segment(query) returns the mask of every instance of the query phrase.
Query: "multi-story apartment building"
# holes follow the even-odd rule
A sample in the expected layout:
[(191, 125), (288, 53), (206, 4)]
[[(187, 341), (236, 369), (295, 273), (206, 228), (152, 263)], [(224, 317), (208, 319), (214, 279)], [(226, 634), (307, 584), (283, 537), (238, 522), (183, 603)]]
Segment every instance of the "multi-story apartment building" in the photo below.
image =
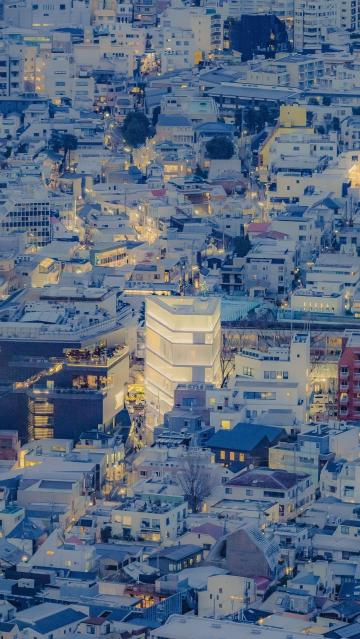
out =
[(321, 492), (323, 497), (332, 497), (337, 499), (341, 502), (351, 503), (355, 504), (359, 503), (360, 495), (360, 465), (358, 459), (351, 461), (345, 461), (345, 459), (339, 459), (335, 460), (330, 460), (323, 469), (321, 473)]
[(296, 471), (306, 473), (310, 475), (315, 486), (317, 486), (319, 481), (321, 471), (329, 459), (333, 459), (335, 457), (349, 459), (357, 455), (358, 441), (358, 433), (357, 428), (352, 428), (346, 425), (336, 428), (332, 428), (325, 424), (319, 424), (315, 429), (311, 429), (299, 434), (296, 442), (281, 442), (269, 449), (269, 467), (286, 470), (290, 472)]
[(9, 2), (4, 5), (4, 20), (8, 25), (12, 25), (24, 28), (50, 29), (71, 24), (71, 15), (73, 3), (72, 0), (61, 0), (61, 2), (45, 0), (37, 0), (36, 3), (31, 0), (22, 0), (22, 2)]
[(314, 500), (315, 496), (314, 486), (310, 475), (302, 473), (290, 472), (283, 470), (274, 470), (267, 468), (256, 468), (241, 473), (228, 481), (225, 487), (225, 493), (229, 499), (240, 499), (253, 501), (260, 500), (273, 500), (278, 502), (279, 512), (279, 519), (285, 521), (297, 517), (300, 513), (309, 508)]
[(163, 543), (170, 539), (175, 539), (185, 531), (185, 525), (187, 514), (187, 503), (180, 497), (172, 497), (170, 498), (154, 496), (152, 500), (150, 496), (142, 494), (135, 497), (127, 499), (111, 512), (111, 525), (113, 533), (127, 540), (131, 539), (149, 541), (159, 541)]
[(351, 255), (343, 254), (332, 255), (332, 254), (321, 254), (316, 261), (308, 270), (306, 276), (306, 281), (307, 287), (324, 296), (332, 296), (334, 302), (336, 294), (339, 298), (339, 305), (349, 310), (355, 297), (360, 278), (360, 267), (359, 260)]
[[(306, 333), (296, 333), (293, 337), (290, 348), (270, 348), (266, 351), (247, 348), (235, 356), (235, 367), (236, 377), (231, 384), (238, 393), (238, 401), (246, 405), (247, 418), (261, 419), (261, 415), (276, 408), (286, 410), (299, 420), (305, 419), (310, 391), (309, 383), (310, 367), (310, 336)], [(289, 417), (289, 429), (293, 426)]]
[(325, 41), (325, 36), (327, 28), (336, 26), (337, 22), (337, 8), (338, 0), (295, 0), (294, 7), (294, 48), (298, 51), (312, 51), (319, 50)]
[(245, 258), (243, 280), (245, 289), (254, 291), (254, 296), (258, 295), (257, 291), (263, 292), (268, 297), (280, 298), (284, 296), (291, 287), (293, 276), (293, 272), (295, 264), (294, 253), (288, 246), (284, 247), (279, 243), (274, 246), (262, 245), (258, 244), (250, 251)]
[(22, 72), (23, 62), (21, 58), (18, 54), (12, 53), (9, 50), (5, 49), (0, 51), (0, 96), (7, 97), (17, 95), (22, 91), (22, 85), (23, 76)]
[(338, 412), (340, 419), (347, 420), (360, 420), (360, 334), (357, 330), (349, 334), (345, 333), (344, 344), (343, 350), (338, 365)]
[(342, 29), (350, 31), (354, 31), (359, 29), (360, 23), (360, 0), (337, 0), (337, 25)]

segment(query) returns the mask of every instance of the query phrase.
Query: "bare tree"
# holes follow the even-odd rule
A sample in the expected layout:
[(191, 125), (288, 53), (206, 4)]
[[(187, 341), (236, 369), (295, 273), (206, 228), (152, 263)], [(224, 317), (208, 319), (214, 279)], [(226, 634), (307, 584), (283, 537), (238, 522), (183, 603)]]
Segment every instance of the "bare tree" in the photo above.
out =
[(234, 371), (234, 354), (231, 350), (224, 347), (221, 352), (220, 356), (221, 378), (221, 388), (227, 387), (226, 386), (229, 378)]
[(189, 452), (182, 457), (181, 464), (178, 475), (178, 480), (181, 487), (188, 502), (189, 507), (192, 512), (196, 513), (200, 511), (204, 499), (209, 496), (217, 482), (216, 474), (214, 468), (209, 462), (209, 458), (204, 459), (204, 456), (190, 449)]

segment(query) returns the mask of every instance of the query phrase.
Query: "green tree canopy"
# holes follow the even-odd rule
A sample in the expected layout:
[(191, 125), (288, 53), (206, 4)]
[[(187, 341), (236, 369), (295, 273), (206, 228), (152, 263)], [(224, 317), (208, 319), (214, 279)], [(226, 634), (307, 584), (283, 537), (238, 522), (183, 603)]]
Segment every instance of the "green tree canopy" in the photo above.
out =
[(215, 136), (206, 143), (206, 149), (207, 153), (211, 159), (230, 159), (234, 154), (234, 145), (228, 137), (224, 136)]
[(252, 246), (248, 235), (247, 234), (244, 236), (238, 236), (234, 238), (234, 253), (239, 257), (245, 257), (250, 250)]
[(150, 137), (151, 131), (150, 123), (146, 115), (141, 112), (136, 111), (132, 111), (127, 114), (122, 127), (122, 134), (127, 144), (132, 147), (138, 147), (143, 145), (148, 137)]
[(63, 151), (62, 167), (66, 170), (70, 164), (71, 151), (77, 150), (78, 142), (77, 137), (73, 134), (61, 132), (54, 130), (51, 135), (49, 146), (53, 151), (58, 152), (61, 150)]

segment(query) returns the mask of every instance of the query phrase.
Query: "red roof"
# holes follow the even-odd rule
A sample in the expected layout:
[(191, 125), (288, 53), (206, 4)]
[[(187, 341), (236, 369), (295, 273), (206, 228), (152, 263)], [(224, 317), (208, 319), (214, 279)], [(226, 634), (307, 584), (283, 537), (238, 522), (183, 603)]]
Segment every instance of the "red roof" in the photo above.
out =
[(270, 231), (259, 234), (259, 237), (261, 237), (273, 239), (284, 239), (289, 236), (288, 235), (284, 233), (278, 231), (272, 230), (268, 230)]
[(106, 617), (90, 617), (86, 619), (85, 618), (84, 623), (94, 625), (101, 625), (107, 620)]
[(166, 190), (164, 189), (156, 189), (151, 191), (152, 195), (156, 197), (162, 197), (166, 194)]

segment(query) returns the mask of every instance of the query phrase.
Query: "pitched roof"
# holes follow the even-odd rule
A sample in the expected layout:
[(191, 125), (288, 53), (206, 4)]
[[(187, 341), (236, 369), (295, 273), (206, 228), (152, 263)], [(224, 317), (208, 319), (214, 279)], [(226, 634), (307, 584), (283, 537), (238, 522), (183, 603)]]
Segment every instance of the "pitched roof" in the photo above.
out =
[(40, 634), (45, 634), (74, 623), (79, 622), (88, 616), (70, 607), (63, 610), (50, 614), (33, 622), (25, 621), (15, 620), (20, 629), (21, 630), (28, 627)]
[(159, 557), (176, 560), (180, 560), (198, 552), (202, 552), (202, 548), (199, 546), (191, 544), (186, 544), (182, 545), (178, 545), (160, 549), (158, 553), (154, 553), (153, 557), (159, 556)]
[(258, 446), (265, 438), (269, 445), (278, 440), (284, 432), (283, 428), (245, 423), (240, 422), (233, 429), (229, 430), (220, 429), (211, 437), (207, 444), (210, 448), (219, 448), (242, 451), (251, 451)]
[(229, 481), (226, 485), (233, 486), (251, 486), (257, 488), (265, 488), (281, 490), (285, 490), (296, 486), (299, 480), (302, 480), (310, 476), (304, 473), (291, 473), (284, 470), (275, 470), (267, 468), (256, 468), (251, 470), (243, 472)]
[(29, 519), (26, 517), (8, 534), (7, 538), (9, 539), (13, 538), (20, 539), (35, 540), (42, 536), (44, 532), (40, 527)]

